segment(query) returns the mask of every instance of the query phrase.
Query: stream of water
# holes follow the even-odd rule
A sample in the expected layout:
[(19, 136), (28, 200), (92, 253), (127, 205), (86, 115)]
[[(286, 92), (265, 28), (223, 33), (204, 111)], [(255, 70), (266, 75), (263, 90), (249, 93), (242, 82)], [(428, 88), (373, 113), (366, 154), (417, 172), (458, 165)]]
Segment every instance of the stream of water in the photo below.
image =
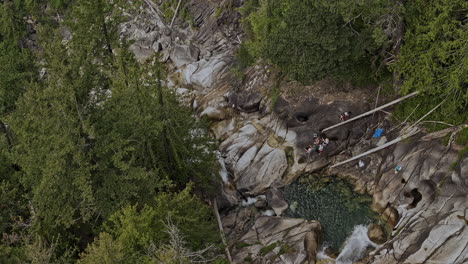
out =
[[(285, 187), (284, 192), (285, 198), (290, 206), (287, 213), (288, 216), (293, 217), (304, 218), (310, 220), (317, 220), (322, 224), (323, 230), (323, 244), (335, 251), (341, 251), (340, 255), (337, 259), (338, 263), (345, 263), (361, 254), (369, 245), (375, 246), (367, 237), (367, 225), (377, 220), (376, 216), (370, 209), (371, 201), (371, 197), (367, 195), (362, 195), (354, 192), (351, 185), (345, 181), (336, 177), (321, 177), (317, 175), (305, 175), (295, 182)], [(346, 239), (348, 239), (348, 243), (344, 246)], [(350, 256), (353, 252), (354, 256)]]

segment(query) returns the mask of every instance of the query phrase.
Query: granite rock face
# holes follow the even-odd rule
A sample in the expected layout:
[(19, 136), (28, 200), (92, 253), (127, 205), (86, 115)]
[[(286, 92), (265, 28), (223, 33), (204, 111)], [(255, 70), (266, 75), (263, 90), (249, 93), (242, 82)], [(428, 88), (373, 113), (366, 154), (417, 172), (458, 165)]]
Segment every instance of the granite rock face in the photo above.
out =
[[(309, 86), (291, 83), (284, 84), (283, 91), (273, 102), (270, 95), (276, 84), (268, 66), (258, 64), (245, 70), (241, 79), (233, 75), (231, 70), (234, 60), (234, 52), (242, 39), (242, 32), (239, 25), (240, 14), (235, 10), (244, 1), (232, 1), (233, 10), (223, 10), (218, 16), (214, 15), (218, 2), (204, 0), (188, 0), (185, 6), (193, 19), (193, 28), (178, 20), (171, 29), (161, 15), (148, 5), (135, 13), (130, 21), (122, 25), (121, 36), (135, 41), (130, 48), (138, 60), (143, 62), (159, 51), (161, 60), (172, 65), (169, 83), (177, 92), (182, 90), (197, 113), (212, 120), (211, 132), (221, 142), (219, 149), (229, 175), (229, 183), (221, 187), (219, 201), (223, 223), (235, 263), (294, 263), (315, 262), (320, 226), (317, 222), (268, 215), (281, 215), (288, 205), (280, 199), (277, 191), (304, 173), (325, 169), (325, 173), (347, 178), (356, 185), (360, 192), (367, 192), (373, 196), (373, 207), (393, 229), (391, 237), (370, 254), (366, 263), (468, 263), (468, 159), (466, 155), (453, 170), (450, 165), (457, 160), (458, 145), (443, 146), (439, 139), (420, 133), (408, 140), (363, 158), (365, 166), (359, 167), (357, 161), (332, 169), (326, 169), (329, 165), (371, 149), (398, 136), (398, 131), (387, 133), (391, 128), (382, 112), (322, 133), (322, 129), (339, 122), (340, 113), (350, 111), (355, 115), (368, 111), (374, 97), (355, 89), (341, 90), (328, 83)], [(306, 153), (304, 148), (313, 143), (314, 134), (331, 140), (322, 153)], [(245, 207), (241, 207), (243, 199), (266, 194), (267, 200)], [(372, 139), (373, 129), (384, 125), (384, 133), (381, 138)], [(401, 166), (402, 170), (395, 174), (394, 166)]]
[(314, 262), (317, 249), (319, 243), (318, 238), (321, 232), (321, 227), (319, 223), (315, 221), (308, 221), (301, 219), (265, 216), (260, 216), (255, 221), (251, 228), (238, 239), (243, 243), (233, 250), (234, 260), (235, 263), (243, 263), (251, 261), (250, 263), (282, 263), (301, 264), (309, 260)]

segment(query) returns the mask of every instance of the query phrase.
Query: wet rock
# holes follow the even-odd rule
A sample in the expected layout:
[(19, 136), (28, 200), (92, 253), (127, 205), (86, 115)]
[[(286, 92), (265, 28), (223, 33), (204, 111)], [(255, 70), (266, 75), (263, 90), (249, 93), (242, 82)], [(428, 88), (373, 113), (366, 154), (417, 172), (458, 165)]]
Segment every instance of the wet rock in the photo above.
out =
[(287, 202), (285, 201), (284, 196), (281, 190), (274, 188), (270, 188), (266, 193), (266, 197), (268, 204), (274, 211), (277, 216), (281, 215), (287, 210), (288, 206)]
[(368, 236), (371, 241), (378, 244), (382, 244), (386, 240), (385, 235), (382, 228), (378, 225), (373, 223), (368, 226)]

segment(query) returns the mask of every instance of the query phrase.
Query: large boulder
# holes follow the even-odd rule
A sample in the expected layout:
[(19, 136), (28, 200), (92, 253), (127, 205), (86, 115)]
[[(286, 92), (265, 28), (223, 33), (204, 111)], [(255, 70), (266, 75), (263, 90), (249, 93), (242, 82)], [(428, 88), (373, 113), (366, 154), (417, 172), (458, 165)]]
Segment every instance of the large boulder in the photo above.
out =
[(210, 120), (215, 121), (219, 121), (225, 119), (227, 116), (226, 110), (223, 108), (217, 108), (210, 106), (206, 108), (201, 112), (200, 116), (205, 116)]
[[(383, 217), (393, 228), (393, 238), (385, 243), (375, 252), (372, 263), (450, 263), (459, 264), (468, 262), (468, 231), (466, 227), (468, 211), (468, 187), (467, 183), (468, 175), (461, 173), (468, 162), (468, 157), (462, 158), (456, 167), (452, 167), (453, 161), (457, 160), (457, 151), (441, 144), (436, 140), (427, 140), (423, 139), (397, 143), (398, 144), (385, 153), (375, 154), (370, 158), (375, 159), (375, 155), (383, 155), (382, 162), (371, 166), (380, 166), (381, 175), (373, 188), (373, 207), (382, 213)], [(395, 173), (394, 166), (402, 166), (401, 170)]]
[(376, 224), (373, 223), (368, 226), (368, 236), (371, 241), (378, 244), (382, 244), (386, 240), (384, 231), (383, 231), (382, 227)]
[(281, 215), (287, 210), (288, 206), (288, 205), (284, 198), (282, 191), (276, 188), (270, 188), (266, 193), (266, 197), (268, 204), (274, 211), (277, 216)]
[(319, 244), (318, 238), (321, 232), (321, 226), (319, 222), (300, 219), (266, 216), (262, 216), (257, 218), (251, 229), (238, 240), (237, 244), (242, 246), (232, 248), (233, 259), (234, 263), (243, 263), (247, 262), (260, 264), (265, 263), (282, 263), (301, 264), (308, 259), (315, 259), (316, 245)]
[(213, 57), (208, 60), (204, 59), (192, 64), (187, 65), (187, 69), (186, 67), (183, 74), (184, 78), (182, 79), (188, 84), (195, 85), (202, 88), (211, 88), (218, 79), (219, 78), (218, 74), (224, 69), (226, 65), (225, 61), (217, 57)]
[(175, 45), (172, 49), (171, 53), (170, 54), (170, 58), (174, 64), (177, 68), (180, 68), (185, 65), (188, 64), (198, 61), (200, 52), (198, 48), (197, 48), (193, 45)]
[(239, 175), (235, 175), (237, 182), (237, 188), (240, 190), (252, 195), (261, 193), (271, 186), (274, 182), (280, 183), (284, 173), (288, 167), (288, 164), (285, 152), (281, 149), (271, 147), (265, 142), (262, 147), (258, 152), (249, 167), (244, 172)]

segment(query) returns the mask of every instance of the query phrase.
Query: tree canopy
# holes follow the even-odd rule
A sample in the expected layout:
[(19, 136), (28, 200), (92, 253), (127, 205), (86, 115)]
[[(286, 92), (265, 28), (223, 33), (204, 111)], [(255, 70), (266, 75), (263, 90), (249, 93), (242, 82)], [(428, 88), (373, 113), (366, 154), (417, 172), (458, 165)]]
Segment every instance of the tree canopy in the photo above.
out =
[[(209, 208), (193, 192), (209, 194), (208, 184), (215, 181), (215, 167), (214, 144), (207, 134), (207, 125), (204, 120), (195, 118), (192, 112), (181, 105), (172, 90), (165, 86), (166, 67), (157, 56), (143, 64), (137, 63), (128, 49), (128, 43), (117, 36), (119, 24), (123, 21), (122, 9), (131, 8), (126, 1), (83, 0), (77, 1), (0, 1), (1, 20), (5, 22), (0, 27), (0, 202), (0, 232), (11, 239), (0, 247), (0, 261), (10, 263), (30, 262), (67, 263), (76, 261), (83, 251), (83, 263), (129, 263), (129, 259), (139, 260), (147, 255), (146, 247), (154, 244), (155, 250), (166, 249), (170, 240), (164, 223), (167, 214), (183, 235), (189, 249), (195, 250), (220, 242)], [(153, 231), (152, 236), (145, 240), (148, 227)], [(26, 41), (32, 41), (33, 45), (27, 47), (22, 44)], [(128, 245), (130, 236), (136, 242)], [(207, 254), (214, 254), (216, 247)]]
[(387, 17), (385, 14), (393, 12), (395, 5), (389, 0), (369, 1), (333, 1), (265, 0), (255, 1), (251, 0), (243, 9), (245, 29), (249, 38), (246, 45), (251, 55), (269, 60), (278, 66), (293, 79), (308, 83), (328, 77), (332, 77), (337, 79), (357, 81), (374, 78), (382, 63), (381, 50), (386, 49), (390, 38), (383, 32)]

